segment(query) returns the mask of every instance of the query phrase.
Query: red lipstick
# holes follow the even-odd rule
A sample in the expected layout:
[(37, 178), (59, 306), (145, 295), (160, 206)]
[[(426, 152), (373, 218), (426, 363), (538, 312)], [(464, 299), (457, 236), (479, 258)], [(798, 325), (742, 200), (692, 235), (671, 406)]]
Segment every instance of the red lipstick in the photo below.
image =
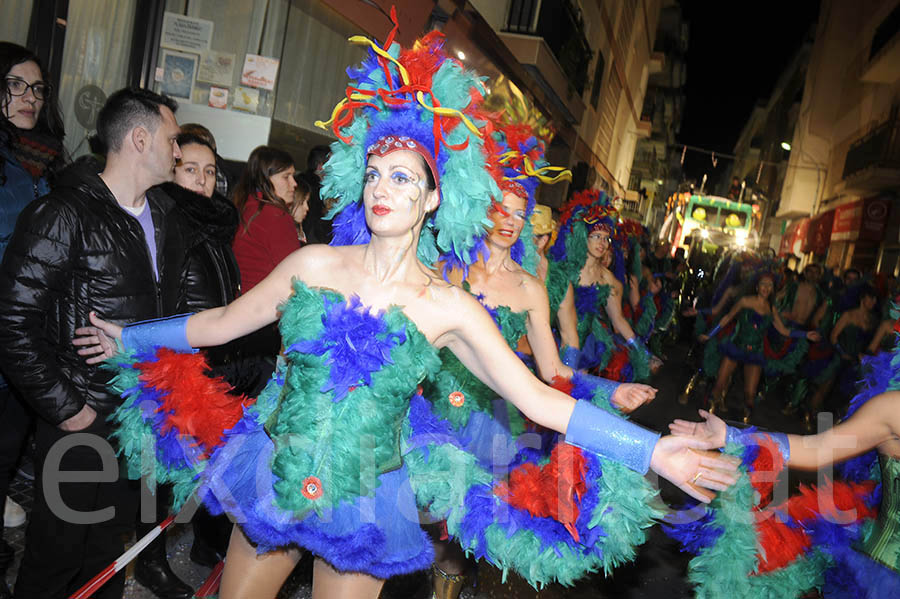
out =
[(372, 213), (379, 216), (383, 216), (388, 214), (392, 211), (389, 207), (382, 205), (376, 205), (372, 207)]

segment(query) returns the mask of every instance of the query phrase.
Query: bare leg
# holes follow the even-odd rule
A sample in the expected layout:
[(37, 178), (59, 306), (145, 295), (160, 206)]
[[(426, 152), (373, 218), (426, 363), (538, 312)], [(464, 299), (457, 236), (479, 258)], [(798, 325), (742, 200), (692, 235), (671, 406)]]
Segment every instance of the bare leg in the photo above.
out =
[(749, 422), (755, 399), (761, 374), (761, 366), (753, 364), (745, 364), (744, 369), (744, 422), (747, 423)]
[(314, 563), (313, 576), (313, 586), (312, 599), (378, 599), (384, 580), (375, 578), (369, 575), (361, 573), (340, 573), (321, 559), (316, 558)]
[(234, 526), (227, 553), (220, 589), (220, 599), (265, 599), (274, 598), (302, 555), (297, 550), (274, 551), (259, 555), (238, 526)]
[(735, 361), (727, 357), (722, 357), (717, 379), (712, 391), (712, 404), (710, 408), (711, 413), (719, 411), (724, 412), (726, 407), (725, 398), (730, 382), (731, 377), (737, 365)]
[(465, 573), (467, 568), (466, 554), (458, 544), (448, 541), (432, 538), (435, 554), (435, 558), (433, 566), (433, 590), (435, 599), (457, 599), (466, 583)]

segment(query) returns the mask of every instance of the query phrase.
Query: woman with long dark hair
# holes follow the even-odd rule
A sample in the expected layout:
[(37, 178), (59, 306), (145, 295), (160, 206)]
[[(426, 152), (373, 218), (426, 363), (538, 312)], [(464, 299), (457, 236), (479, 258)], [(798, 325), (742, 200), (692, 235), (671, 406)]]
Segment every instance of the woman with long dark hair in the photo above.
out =
[[(0, 42), (0, 184), (0, 260), (3, 255), (19, 214), (29, 202), (49, 192), (53, 175), (66, 160), (62, 142), (65, 134), (56, 98), (49, 81), (49, 76), (37, 56), (26, 48), (7, 42)], [(0, 376), (0, 504), (4, 504), (4, 525), (21, 526), (25, 520), (24, 510), (7, 497), (10, 475), (19, 455), (29, 422), (26, 410), (4, 379)], [(0, 538), (0, 597), (8, 595), (3, 575), (13, 555), (12, 549)]]
[(245, 170), (234, 191), (234, 201), (242, 218), (234, 239), (233, 248), (241, 273), (241, 289), (244, 294), (251, 289), (270, 273), (288, 254), (300, 248), (294, 220), (290, 209), (297, 184), (294, 175), (295, 171), (292, 158), (284, 151), (268, 146), (259, 146), (251, 153)]

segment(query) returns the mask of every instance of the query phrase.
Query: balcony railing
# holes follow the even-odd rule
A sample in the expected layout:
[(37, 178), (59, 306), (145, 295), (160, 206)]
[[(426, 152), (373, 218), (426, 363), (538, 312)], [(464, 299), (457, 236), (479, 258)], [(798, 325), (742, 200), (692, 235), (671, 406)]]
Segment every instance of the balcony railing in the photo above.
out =
[(900, 119), (895, 118), (892, 120), (884, 123), (852, 144), (847, 153), (842, 178), (846, 179), (868, 168), (900, 169)]
[[(588, 78), (588, 69), (592, 56), (592, 52), (587, 42), (580, 10), (569, 0), (558, 0), (539, 2), (535, 0), (511, 0), (506, 25), (506, 32), (542, 37), (550, 49), (578, 94), (583, 94)], [(539, 6), (539, 15), (535, 18)]]

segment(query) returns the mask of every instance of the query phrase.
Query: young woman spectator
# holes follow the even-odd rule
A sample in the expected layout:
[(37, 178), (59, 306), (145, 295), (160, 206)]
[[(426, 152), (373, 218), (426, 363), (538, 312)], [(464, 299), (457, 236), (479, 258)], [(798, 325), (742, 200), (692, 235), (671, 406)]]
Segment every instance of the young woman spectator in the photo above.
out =
[[(63, 140), (65, 133), (56, 98), (48, 81), (49, 77), (37, 56), (25, 48), (8, 42), (0, 42), (0, 71), (4, 75), (0, 81), (0, 260), (3, 255), (19, 214), (29, 202), (49, 192), (52, 175), (64, 162)], [(0, 504), (4, 505), (4, 526), (21, 526), (25, 520), (25, 511), (7, 496), (10, 478), (29, 426), (29, 418), (23, 405), (0, 375)], [(13, 549), (0, 538), (0, 597), (10, 596), (2, 575), (13, 558)]]
[(240, 214), (240, 223), (233, 242), (233, 248), (241, 273), (241, 291), (246, 293), (262, 280), (290, 253), (300, 248), (291, 208), (297, 183), (294, 177), (295, 169), (291, 157), (284, 151), (268, 146), (259, 146), (251, 153), (244, 173), (235, 190), (234, 200)]

